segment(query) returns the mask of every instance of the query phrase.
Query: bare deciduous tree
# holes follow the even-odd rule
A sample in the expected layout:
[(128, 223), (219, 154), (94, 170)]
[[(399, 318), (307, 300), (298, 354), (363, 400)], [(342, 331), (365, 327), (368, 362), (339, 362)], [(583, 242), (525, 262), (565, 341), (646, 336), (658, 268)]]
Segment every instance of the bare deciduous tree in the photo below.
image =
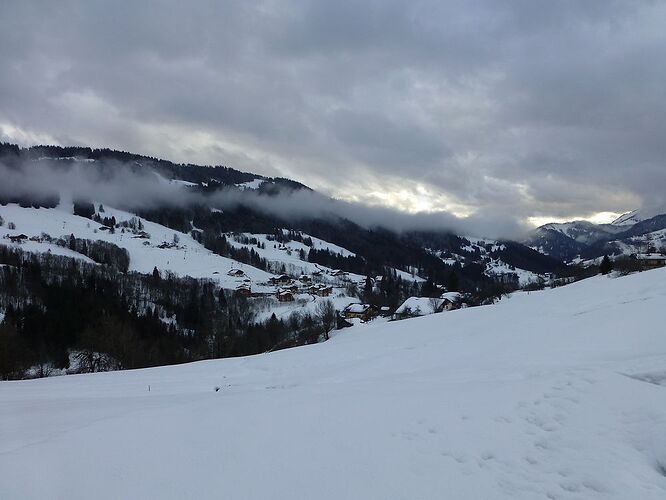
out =
[(328, 340), (330, 331), (334, 329), (336, 325), (337, 315), (335, 308), (331, 300), (326, 300), (321, 302), (317, 306), (317, 313), (321, 325), (323, 330), (325, 340)]

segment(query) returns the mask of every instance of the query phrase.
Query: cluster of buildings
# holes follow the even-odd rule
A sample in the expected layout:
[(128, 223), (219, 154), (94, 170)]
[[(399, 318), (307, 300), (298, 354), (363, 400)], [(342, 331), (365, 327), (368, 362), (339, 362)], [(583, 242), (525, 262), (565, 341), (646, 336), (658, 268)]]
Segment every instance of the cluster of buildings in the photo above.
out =
[[(457, 292), (444, 292), (438, 297), (411, 297), (406, 300), (393, 312), (388, 306), (380, 307), (364, 303), (352, 303), (340, 312), (339, 320), (351, 324), (354, 320), (358, 321), (367, 322), (379, 316), (396, 320), (436, 313), (461, 307), (462, 301), (462, 295)], [(274, 296), (279, 302), (294, 302), (297, 295), (306, 294), (321, 297), (329, 297), (333, 292), (333, 286), (320, 282), (325, 271), (316, 271), (308, 275), (302, 275), (297, 278), (284, 274), (271, 277), (266, 284), (274, 287), (273, 291), (257, 292), (252, 291), (250, 281), (242, 269), (231, 269), (227, 275), (237, 278), (245, 278), (242, 283), (237, 286), (236, 293), (246, 297)], [(335, 270), (326, 273), (327, 276), (344, 279), (349, 275), (343, 271)]]
[(300, 287), (296, 284), (291, 284), (277, 290), (276, 296), (280, 302), (290, 302), (295, 300), (295, 295), (300, 294), (309, 294), (321, 297), (326, 297), (330, 296), (333, 290), (333, 287), (329, 285), (319, 284), (314, 284), (303, 287)]
[[(235, 292), (239, 295), (247, 297), (275, 296), (279, 302), (291, 302), (295, 300), (295, 296), (299, 294), (306, 294), (315, 295), (321, 297), (327, 297), (331, 295), (334, 288), (330, 285), (322, 283), (315, 283), (314, 281), (322, 276), (322, 271), (316, 271), (310, 275), (302, 275), (297, 279), (285, 274), (272, 277), (268, 280), (267, 284), (276, 288), (273, 292), (253, 292), (251, 288), (250, 279), (245, 279), (244, 282), (237, 286)], [(241, 278), (247, 278), (246, 274), (240, 269), (232, 269), (227, 274), (232, 277)]]
[(437, 313), (451, 310), (463, 307), (463, 295), (457, 292), (445, 292), (439, 297), (432, 298), (428, 297), (411, 297), (407, 299), (391, 314), (389, 307), (385, 306), (381, 307), (377, 307), (370, 304), (357, 303), (351, 304), (344, 309), (341, 314), (341, 318), (345, 320), (352, 320), (356, 319), (366, 322), (371, 320), (378, 316), (389, 317), (393, 320), (397, 320)]

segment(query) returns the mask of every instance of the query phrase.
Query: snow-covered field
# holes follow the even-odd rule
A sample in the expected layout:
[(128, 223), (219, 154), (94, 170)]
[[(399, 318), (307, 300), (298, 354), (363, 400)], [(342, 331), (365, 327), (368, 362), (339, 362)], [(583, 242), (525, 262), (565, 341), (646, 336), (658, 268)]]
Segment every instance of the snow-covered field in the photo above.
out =
[(283, 499), (666, 499), (666, 385), (666, 344), (664, 308), (666, 301), (666, 268), (621, 278), (598, 277), (544, 292), (520, 293), (493, 306), (465, 309), (416, 319), (343, 330), (326, 343), (257, 356), (141, 370), (0, 383), (0, 499), (180, 499), (184, 498)]

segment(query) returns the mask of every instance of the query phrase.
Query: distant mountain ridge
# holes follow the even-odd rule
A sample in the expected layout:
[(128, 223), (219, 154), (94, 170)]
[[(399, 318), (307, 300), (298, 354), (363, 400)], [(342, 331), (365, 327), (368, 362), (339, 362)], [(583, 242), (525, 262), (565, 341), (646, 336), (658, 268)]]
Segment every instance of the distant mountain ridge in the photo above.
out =
[(524, 242), (528, 246), (551, 256), (568, 262), (598, 258), (606, 254), (619, 256), (646, 251), (665, 251), (666, 247), (666, 215), (644, 210), (633, 210), (622, 215), (609, 224), (597, 224), (587, 221), (575, 221), (563, 223), (549, 223), (536, 228)]

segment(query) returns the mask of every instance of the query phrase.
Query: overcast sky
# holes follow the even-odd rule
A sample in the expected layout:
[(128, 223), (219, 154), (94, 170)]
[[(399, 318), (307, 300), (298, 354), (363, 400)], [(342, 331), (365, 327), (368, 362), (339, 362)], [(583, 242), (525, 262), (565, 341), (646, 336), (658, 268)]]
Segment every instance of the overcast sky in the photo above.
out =
[(128, 150), (179, 161), (226, 165), (262, 174), (288, 176), (335, 197), (415, 211), (447, 210), (455, 214), (538, 221), (626, 211), (639, 206), (663, 206), (666, 200), (666, 2), (648, 1), (393, 1), (161, 1), (1, 1), (0, 5), (0, 140), (27, 143), (79, 144)]

